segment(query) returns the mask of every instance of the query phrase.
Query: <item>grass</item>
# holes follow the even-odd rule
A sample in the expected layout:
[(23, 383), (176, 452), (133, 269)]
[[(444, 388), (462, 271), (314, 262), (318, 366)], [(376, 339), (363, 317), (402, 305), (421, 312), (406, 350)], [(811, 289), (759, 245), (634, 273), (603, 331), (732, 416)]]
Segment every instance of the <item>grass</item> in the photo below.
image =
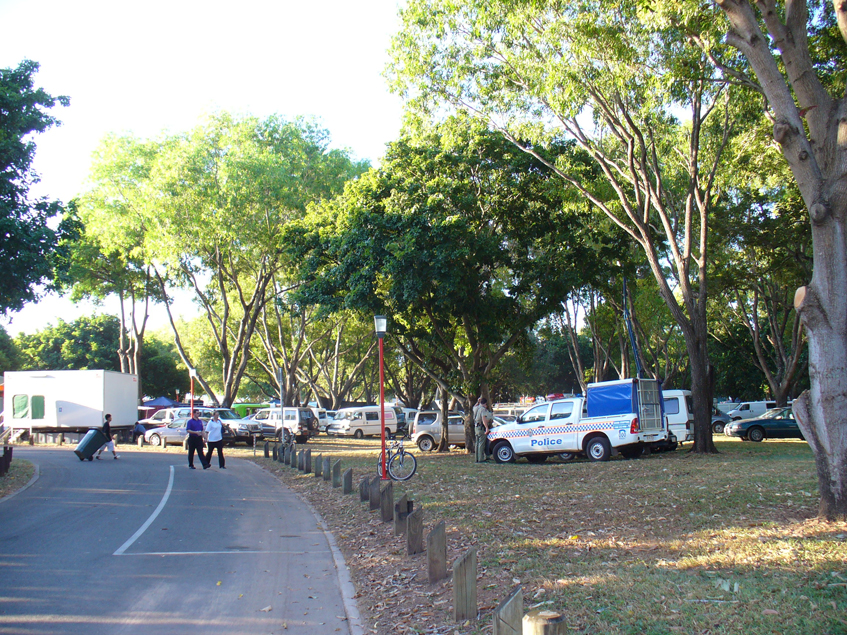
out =
[(17, 491), (26, 485), (32, 477), (34, 473), (34, 465), (28, 461), (13, 458), (9, 470), (4, 476), (0, 477), (0, 499)]
[[(427, 585), (425, 558), (405, 558), (403, 538), (394, 538), (390, 526), (376, 522), (355, 496), (342, 497), (338, 490), (328, 493), (327, 483), (263, 459), (259, 460), (318, 508), (333, 531), (351, 567), (369, 628), (374, 632), (461, 633), (491, 632), (492, 609), (518, 582), (523, 588), (526, 608), (537, 606), (565, 612), (571, 633), (638, 634), (700, 633), (704, 634), (847, 633), (847, 524), (817, 520), (817, 486), (811, 449), (802, 441), (768, 441), (760, 444), (718, 439), (719, 455), (702, 457), (681, 450), (630, 461), (618, 459), (605, 463), (551, 461), (545, 464), (477, 465), (462, 450), (440, 455), (417, 452), (418, 472), (409, 483), (395, 483), (395, 500), (404, 492), (425, 508), (427, 529), (445, 520), (451, 562), (471, 546), (478, 548), (480, 621), (462, 625), (452, 624), (450, 583)], [(355, 480), (374, 475), (378, 441), (332, 440), (322, 437), (309, 443), (313, 455), (330, 454), (354, 469)]]

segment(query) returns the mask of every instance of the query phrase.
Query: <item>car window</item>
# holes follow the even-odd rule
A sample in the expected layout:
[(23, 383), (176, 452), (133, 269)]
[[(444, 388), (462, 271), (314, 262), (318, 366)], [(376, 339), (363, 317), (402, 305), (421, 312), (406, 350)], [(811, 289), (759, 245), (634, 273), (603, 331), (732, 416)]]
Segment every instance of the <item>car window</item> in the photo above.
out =
[(675, 415), (680, 413), (679, 402), (678, 398), (669, 398), (664, 401), (665, 409), (665, 413), (668, 415)]
[(284, 414), (284, 420), (288, 421), (292, 421), (296, 419), (295, 413), (292, 411), (285, 411)]
[(171, 423), (170, 423), (168, 427), (174, 429), (184, 427), (184, 421), (180, 420), (177, 420)]
[(573, 412), (573, 402), (554, 402), (551, 408), (550, 419), (565, 419), (571, 416)]
[(366, 412), (365, 415), (366, 420), (379, 420), (379, 413), (375, 412)]
[(268, 419), (269, 413), (268, 411), (259, 411), (255, 414), (254, 419), (256, 420), (260, 420), (260, 421)]
[(768, 410), (758, 418), (783, 418), (782, 415), (785, 409), (780, 408), (777, 408)]
[(236, 413), (231, 410), (217, 410), (220, 419), (225, 420), (230, 420), (241, 419)]
[(418, 415), (417, 421), (419, 425), (424, 425), (431, 424), (435, 422), (438, 417), (436, 413), (422, 413)]
[(155, 413), (152, 418), (155, 421), (161, 421), (165, 419), (168, 412), (164, 411), (160, 411), (156, 413)]
[(548, 404), (534, 407), (527, 411), (522, 417), (522, 423), (527, 423), (547, 420), (547, 416)]
[(459, 416), (449, 416), (448, 419), (448, 425), (453, 425), (462, 426), (464, 425), (464, 421), (463, 417)]

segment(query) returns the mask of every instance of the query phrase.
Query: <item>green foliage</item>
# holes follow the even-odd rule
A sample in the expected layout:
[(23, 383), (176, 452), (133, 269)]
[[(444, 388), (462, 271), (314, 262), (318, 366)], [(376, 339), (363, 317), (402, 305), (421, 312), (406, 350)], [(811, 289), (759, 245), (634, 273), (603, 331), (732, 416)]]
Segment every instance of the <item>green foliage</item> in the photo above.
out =
[[(547, 166), (481, 125), (459, 117), (391, 143), (382, 166), (348, 185), (343, 196), (313, 210), (304, 223), (292, 224), (287, 237), (295, 259), (303, 263), (300, 277), (308, 282), (296, 292), (301, 301), (331, 309), (349, 308), (369, 314), (384, 312), (392, 317), (391, 332), (443, 348), (439, 372), (457, 386), (496, 360), (495, 353), (505, 342), (524, 336), (537, 320), (551, 312), (572, 288), (589, 280), (620, 248), (619, 238), (597, 230), (586, 222), (588, 212), (583, 202), (568, 199)], [(560, 157), (586, 162), (571, 144), (553, 143), (537, 149), (552, 161)], [(475, 350), (474, 370), (462, 370), (459, 358)]]
[(97, 369), (121, 371), (117, 353), (120, 324), (116, 317), (103, 315), (92, 317), (83, 317), (73, 322), (66, 322), (60, 319), (57, 324), (30, 335), (22, 334), (15, 338), (15, 343), (20, 351), (22, 361), (20, 370), (80, 370)]
[(187, 393), (190, 388), (190, 380), (188, 370), (181, 361), (173, 343), (167, 340), (164, 333), (148, 335), (145, 339), (141, 362), (142, 389), (144, 394), (152, 397), (167, 396), (174, 399)]
[(21, 362), (20, 353), (15, 343), (4, 328), (0, 325), (0, 375), (7, 371), (14, 371), (18, 370)]
[(58, 235), (47, 223), (61, 211), (61, 203), (43, 198), (31, 200), (28, 194), (31, 186), (40, 179), (31, 167), (36, 147), (30, 135), (43, 132), (60, 123), (46, 111), (59, 103), (65, 107), (70, 103), (67, 97), (54, 98), (42, 89), (34, 89), (33, 78), (39, 67), (37, 63), (25, 60), (16, 68), (0, 68), (0, 238), (0, 312), (20, 309), (24, 303), (35, 299), (34, 286), (50, 278), (53, 265), (51, 257), (57, 245)]

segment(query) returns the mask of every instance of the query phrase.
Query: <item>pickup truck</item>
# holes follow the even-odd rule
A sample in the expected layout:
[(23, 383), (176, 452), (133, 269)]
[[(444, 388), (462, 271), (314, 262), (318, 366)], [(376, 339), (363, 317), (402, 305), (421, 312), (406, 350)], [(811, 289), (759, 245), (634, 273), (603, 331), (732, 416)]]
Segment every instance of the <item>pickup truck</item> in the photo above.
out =
[(509, 463), (524, 455), (532, 463), (543, 463), (551, 454), (569, 458), (577, 454), (584, 454), (593, 461), (605, 461), (610, 459), (613, 453), (619, 453), (627, 458), (636, 458), (650, 445), (677, 440), (668, 432), (658, 381), (650, 379), (628, 379), (588, 384), (586, 396), (558, 400), (535, 406), (518, 417), (517, 421), (500, 426), (489, 432), (487, 436), (496, 462)]

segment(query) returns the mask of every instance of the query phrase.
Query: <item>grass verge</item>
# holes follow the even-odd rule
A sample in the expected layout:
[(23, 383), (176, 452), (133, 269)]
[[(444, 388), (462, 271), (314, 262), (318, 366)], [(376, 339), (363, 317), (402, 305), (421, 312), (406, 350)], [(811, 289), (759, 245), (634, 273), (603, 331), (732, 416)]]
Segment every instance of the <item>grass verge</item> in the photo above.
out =
[[(847, 523), (828, 523), (817, 520), (817, 485), (811, 450), (802, 441), (769, 441), (760, 444), (718, 439), (719, 455), (698, 457), (681, 450), (630, 461), (616, 459), (606, 463), (548, 461), (544, 464), (480, 465), (459, 449), (446, 454), (416, 452), (418, 472), (408, 483), (394, 483), (395, 501), (405, 492), (424, 510), (427, 530), (443, 519), (446, 523), (450, 564), (471, 546), (478, 548), (480, 620), (462, 624), (452, 622), (452, 583), (428, 584), (425, 556), (406, 557), (404, 538), (394, 538), (391, 524), (382, 524), (355, 495), (344, 497), (328, 483), (266, 459), (257, 459), (318, 509), (335, 535), (353, 574), (366, 627), (373, 633), (490, 633), (493, 610), (514, 584), (522, 584), (526, 609), (537, 605), (566, 613), (569, 632), (652, 635), (678, 633), (758, 635), (777, 633), (847, 634)], [(354, 483), (376, 474), (377, 440), (335, 440), (320, 437), (308, 443), (314, 457), (327, 454), (354, 469)], [(252, 459), (252, 449), (231, 452)]]
[(33, 476), (35, 469), (32, 463), (28, 461), (13, 458), (9, 470), (4, 476), (0, 477), (0, 499), (16, 492), (27, 484)]

